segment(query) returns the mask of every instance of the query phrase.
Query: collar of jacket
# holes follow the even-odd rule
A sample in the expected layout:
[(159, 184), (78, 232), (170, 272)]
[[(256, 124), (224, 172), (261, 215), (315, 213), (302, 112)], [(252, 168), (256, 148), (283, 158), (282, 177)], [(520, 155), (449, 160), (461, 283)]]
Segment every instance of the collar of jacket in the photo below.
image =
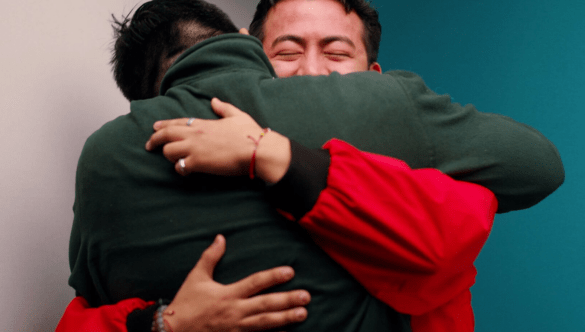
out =
[(177, 59), (169, 69), (163, 79), (160, 88), (160, 94), (164, 95), (167, 90), (173, 87), (184, 83), (187, 81), (196, 80), (201, 77), (207, 77), (218, 72), (222, 72), (248, 70), (254, 70), (266, 72), (266, 74), (276, 78), (276, 74), (263, 50), (261, 42), (257, 38), (237, 33), (231, 33), (210, 38), (202, 42), (195, 45), (187, 50), (180, 56)]

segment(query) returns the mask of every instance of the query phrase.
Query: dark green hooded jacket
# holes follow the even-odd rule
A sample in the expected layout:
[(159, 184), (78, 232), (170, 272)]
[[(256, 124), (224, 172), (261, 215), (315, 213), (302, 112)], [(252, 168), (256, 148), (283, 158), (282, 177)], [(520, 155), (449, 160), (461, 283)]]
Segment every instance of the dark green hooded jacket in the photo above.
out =
[(181, 178), (160, 152), (147, 152), (144, 147), (156, 120), (183, 117), (216, 118), (210, 107), (210, 98), (218, 97), (248, 112), (264, 127), (269, 127), (310, 148), (318, 148), (332, 136), (347, 141), (363, 150), (392, 156), (404, 160), (413, 168), (437, 168), (458, 179), (478, 183), (492, 190), (499, 199), (500, 212), (529, 207), (544, 198), (562, 183), (564, 175), (559, 156), (553, 145), (537, 131), (503, 116), (478, 112), (475, 108), (451, 103), (450, 97), (437, 95), (428, 89), (420, 78), (412, 73), (397, 71), (381, 74), (369, 72), (340, 75), (278, 79), (257, 40), (246, 36), (230, 34), (208, 39), (186, 51), (169, 70), (161, 85), (161, 97), (132, 102), (131, 112), (108, 123), (88, 138), (78, 164), (73, 226), (70, 244), (70, 285), (93, 305), (110, 304), (126, 298), (139, 297), (146, 300), (171, 299), (204, 250), (218, 233), (227, 237), (227, 252), (215, 271), (215, 279), (223, 283), (233, 282), (260, 270), (288, 264), (296, 270), (296, 278), (277, 289), (307, 289), (312, 295), (307, 321), (291, 329), (297, 331), (409, 331), (408, 320), (369, 295), (353, 278), (323, 253), (297, 225), (281, 217), (266, 200), (262, 184), (246, 178), (225, 178), (201, 174)]

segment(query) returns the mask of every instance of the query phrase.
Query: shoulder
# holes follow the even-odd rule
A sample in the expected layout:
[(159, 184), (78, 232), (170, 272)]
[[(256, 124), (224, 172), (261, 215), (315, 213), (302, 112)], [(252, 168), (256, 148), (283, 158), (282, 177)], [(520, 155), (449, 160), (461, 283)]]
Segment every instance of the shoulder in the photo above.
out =
[(104, 165), (118, 149), (117, 148), (121, 143), (121, 136), (128, 132), (131, 122), (128, 115), (124, 115), (106, 123), (88, 137), (85, 143), (80, 156), (78, 167), (82, 167), (90, 165)]
[(404, 89), (410, 92), (417, 93), (426, 93), (431, 91), (427, 86), (421, 76), (415, 73), (407, 71), (401, 70), (392, 70), (394, 71), (389, 71), (382, 74), (389, 77), (393, 80), (400, 84)]
[(122, 132), (129, 126), (129, 114), (118, 117), (106, 123), (88, 137), (85, 144), (84, 149), (99, 149), (109, 145), (117, 141), (116, 137)]
[(405, 93), (417, 108), (443, 109), (447, 107), (451, 104), (451, 97), (447, 94), (439, 95), (429, 88), (424, 81), (422, 77), (415, 73), (402, 70), (392, 70), (383, 74), (389, 77), (402, 87)]

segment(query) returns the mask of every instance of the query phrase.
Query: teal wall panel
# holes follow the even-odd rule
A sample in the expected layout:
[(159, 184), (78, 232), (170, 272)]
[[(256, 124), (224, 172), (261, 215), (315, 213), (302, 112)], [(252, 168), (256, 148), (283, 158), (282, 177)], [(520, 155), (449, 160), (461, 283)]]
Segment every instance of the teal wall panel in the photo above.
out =
[(583, 131), (585, 114), (582, 100), (585, 96), (585, 1), (454, 1), (389, 1), (373, 0), (379, 11), (384, 29), (379, 60), (384, 70), (399, 69), (411, 70), (422, 76), (431, 89), (439, 93), (449, 93), (454, 101), (464, 104), (473, 103), (480, 111), (500, 113), (535, 127), (546, 135), (559, 149), (566, 171), (565, 184), (552, 195), (531, 209), (497, 216), (493, 232), (476, 264), (479, 272), (476, 286), (472, 289), (477, 331), (585, 331), (585, 282), (585, 135)]

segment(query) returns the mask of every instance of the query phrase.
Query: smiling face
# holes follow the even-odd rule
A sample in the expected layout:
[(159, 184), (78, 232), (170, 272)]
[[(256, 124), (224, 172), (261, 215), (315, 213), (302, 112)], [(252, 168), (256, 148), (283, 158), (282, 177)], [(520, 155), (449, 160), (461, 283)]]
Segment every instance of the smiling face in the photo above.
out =
[(364, 26), (359, 16), (353, 11), (348, 14), (340, 3), (334, 0), (285, 0), (278, 3), (269, 11), (264, 24), (264, 33), (263, 48), (279, 77), (286, 77), (300, 75), (327, 75), (334, 71), (344, 74), (360, 71), (372, 70), (381, 71), (379, 64), (375, 63), (368, 65), (368, 59), (364, 42)]

